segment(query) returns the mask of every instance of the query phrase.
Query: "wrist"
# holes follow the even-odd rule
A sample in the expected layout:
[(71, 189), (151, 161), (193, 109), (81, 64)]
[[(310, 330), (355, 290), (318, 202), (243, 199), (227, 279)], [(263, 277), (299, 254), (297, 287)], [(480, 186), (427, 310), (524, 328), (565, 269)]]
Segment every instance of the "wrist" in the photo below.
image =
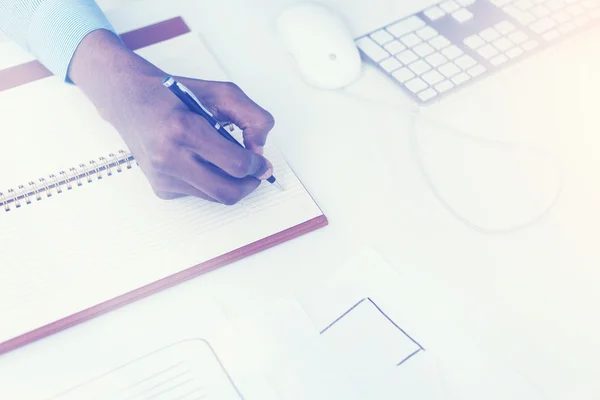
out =
[(106, 30), (97, 30), (86, 36), (79, 45), (72, 59), (69, 69), (69, 77), (85, 94), (92, 102), (103, 117), (109, 120), (113, 110), (125, 106), (122, 102), (143, 101), (147, 98), (149, 90), (162, 80), (164, 72), (126, 47), (116, 35)]

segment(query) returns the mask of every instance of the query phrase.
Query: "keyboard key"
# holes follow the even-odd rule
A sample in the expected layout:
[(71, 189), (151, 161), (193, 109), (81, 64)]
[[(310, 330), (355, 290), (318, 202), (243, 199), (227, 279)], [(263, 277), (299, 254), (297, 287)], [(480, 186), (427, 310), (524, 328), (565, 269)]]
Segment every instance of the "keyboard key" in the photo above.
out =
[(473, 13), (466, 9), (461, 9), (452, 13), (452, 17), (459, 23), (463, 23), (470, 20), (474, 17)]
[(543, 18), (538, 21), (530, 25), (529, 28), (534, 32), (538, 34), (540, 34), (549, 30), (555, 27), (557, 23), (553, 20), (549, 18)]
[(384, 47), (390, 54), (394, 55), (406, 49), (406, 47), (400, 42), (396, 40), (394, 41), (389, 43), (384, 46)]
[(421, 78), (429, 84), (432, 85), (436, 84), (444, 80), (444, 76), (437, 71), (436, 70), (432, 70), (422, 75)]
[(420, 75), (430, 70), (431, 70), (432, 67), (424, 61), (423, 60), (419, 60), (409, 65), (409, 67), (415, 74)]
[(433, 47), (426, 43), (421, 43), (413, 48), (413, 51), (417, 54), (422, 57), (432, 54), (435, 50)]
[(510, 58), (515, 58), (523, 54), (525, 52), (519, 47), (514, 47), (506, 52), (506, 55)]
[(480, 47), (486, 43), (482, 38), (477, 35), (473, 35), (464, 39), (463, 42), (465, 45), (472, 49), (476, 49)]
[(417, 93), (428, 87), (427, 83), (425, 82), (421, 79), (417, 77), (403, 84), (408, 88), (408, 89), (414, 93)]
[(384, 31), (383, 29), (371, 34), (370, 37), (376, 42), (381, 45), (382, 45), (391, 41), (395, 38), (389, 33), (385, 30)]
[(425, 22), (415, 15), (398, 22), (386, 28), (390, 33), (396, 37), (400, 37), (406, 34), (417, 30), (425, 26)]
[(470, 76), (463, 72), (461, 72), (461, 73), (455, 76), (451, 79), (452, 81), (455, 85), (459, 85), (464, 83), (470, 80)]
[(522, 45), (523, 48), (528, 51), (535, 49), (539, 44), (538, 42), (534, 40), (530, 40)]
[(404, 36), (400, 39), (404, 45), (405, 45), (410, 48), (422, 42), (422, 41), (423, 40), (413, 33)]
[(545, 4), (550, 10), (555, 11), (559, 10), (559, 9), (563, 8), (564, 5), (562, 1), (560, 0), (548, 0)]
[(589, 10), (597, 8), (600, 4), (600, 2), (597, 0), (583, 0), (581, 3), (583, 7)]
[(446, 14), (443, 10), (436, 6), (434, 6), (424, 11), (424, 14), (432, 21), (434, 21), (442, 17)]
[(438, 68), (438, 71), (442, 73), (445, 76), (449, 78), (461, 72), (461, 69), (457, 67), (454, 63), (450, 62)]
[(423, 101), (427, 101), (433, 98), (439, 94), (434, 90), (435, 89), (429, 88), (417, 94), (418, 97)]
[(451, 81), (447, 80), (446, 80), (442, 82), (436, 85), (435, 84), (435, 89), (440, 93), (442, 93), (453, 88), (455, 86), (454, 85)]
[(513, 4), (520, 9), (524, 11), (526, 11), (533, 7), (534, 5), (534, 3), (532, 1), (528, 0), (519, 0), (513, 3)]
[(404, 67), (393, 72), (392, 75), (395, 79), (401, 83), (404, 83), (409, 80), (415, 76), (415, 74), (411, 71), (408, 68)]
[(512, 16), (523, 25), (528, 25), (533, 22), (536, 21), (536, 17), (532, 14), (529, 12), (521, 12), (516, 15)]
[(453, 59), (463, 54), (463, 51), (455, 45), (452, 45), (442, 50), (442, 53), (448, 58), (452, 60)]
[(428, 26), (425, 26), (427, 27), (421, 29), (416, 32), (418, 36), (422, 38), (424, 40), (428, 40), (438, 35), (440, 33), (434, 29)]
[(528, 39), (528, 36), (522, 31), (519, 30), (514, 32), (508, 36), (511, 41), (516, 44), (520, 44), (524, 42)]
[(415, 53), (410, 50), (407, 50), (395, 56), (401, 62), (406, 65), (411, 63), (419, 58)]
[(449, 14), (454, 12), (460, 9), (461, 8), (455, 1), (451, 0), (447, 0), (439, 5), (442, 10)]
[(590, 16), (592, 19), (596, 19), (600, 18), (600, 9), (596, 9), (596, 10), (591, 11)]
[(387, 59), (382, 61), (379, 65), (388, 72), (388, 73), (400, 68), (403, 65), (396, 59), (397, 58), (391, 57)]
[(513, 47), (513, 43), (505, 37), (501, 37), (492, 43), (496, 48), (502, 52), (503, 52), (512, 47)]
[(435, 48), (439, 50), (446, 47), (450, 45), (451, 43), (449, 40), (444, 37), (440, 35), (433, 38), (429, 41), (429, 45), (430, 44)]
[(487, 59), (489, 59), (493, 57), (498, 54), (498, 50), (490, 44), (487, 44), (476, 51), (481, 55), (481, 56)]
[(550, 10), (542, 5), (538, 5), (536, 6), (530, 10), (537, 18), (542, 18), (548, 16), (551, 12)]
[(572, 22), (568, 22), (562, 25), (558, 28), (560, 33), (564, 34), (568, 33), (576, 29), (576, 27)]
[(486, 71), (486, 68), (481, 65), (478, 65), (468, 70), (467, 73), (473, 77), (479, 76), (480, 75)]
[(560, 11), (555, 13), (551, 16), (551, 17), (560, 24), (562, 24), (572, 19), (571, 15), (570, 15), (564, 11)]
[(502, 7), (510, 3), (511, 3), (512, 0), (490, 0), (492, 4), (493, 4), (498, 7)]
[(458, 4), (464, 7), (467, 7), (475, 3), (477, 1), (475, 0), (457, 0)]
[(581, 5), (577, 4), (567, 7), (566, 11), (572, 15), (574, 16), (578, 16), (584, 13), (586, 11), (585, 10)]
[(551, 41), (555, 40), (561, 36), (561, 35), (558, 30), (554, 29), (552, 30), (547, 32), (543, 34), (543, 38), (547, 41)]
[(358, 40), (357, 43), (358, 47), (370, 58), (375, 62), (378, 62), (384, 59), (389, 57), (389, 53), (375, 43), (370, 37), (365, 37)]
[(503, 21), (495, 25), (495, 28), (500, 34), (505, 35), (514, 31), (515, 30), (515, 26), (511, 23), (507, 21)]
[(443, 64), (447, 61), (447, 58), (440, 53), (434, 53), (426, 58), (427, 62), (434, 67), (436, 67)]
[(471, 57), (467, 55), (464, 55), (459, 58), (458, 58), (454, 61), (458, 66), (464, 70), (468, 68), (477, 64), (477, 61)]
[(578, 17), (573, 21), (575, 25), (581, 27), (587, 24), (590, 20), (590, 18), (586, 15), (582, 15)]
[(495, 66), (501, 65), (502, 64), (509, 60), (508, 59), (504, 54), (501, 54), (497, 56), (490, 59), (490, 63)]
[(511, 5), (509, 6), (503, 7), (503, 11), (505, 12), (514, 18), (516, 16), (522, 14), (522, 10), (520, 10), (517, 8)]
[(484, 30), (480, 33), (480, 37), (489, 42), (490, 42), (500, 37), (500, 34), (493, 28), (489, 28)]

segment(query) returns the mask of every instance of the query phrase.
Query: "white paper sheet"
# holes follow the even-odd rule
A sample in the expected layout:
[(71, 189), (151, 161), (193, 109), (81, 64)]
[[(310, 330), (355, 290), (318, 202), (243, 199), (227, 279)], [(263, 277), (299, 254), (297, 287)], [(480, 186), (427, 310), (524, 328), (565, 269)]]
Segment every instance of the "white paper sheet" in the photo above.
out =
[(102, 376), (54, 398), (58, 400), (85, 399), (148, 400), (152, 399), (159, 400), (243, 400), (242, 396), (229, 375), (225, 367), (208, 341), (200, 339), (196, 339), (177, 343), (159, 350), (118, 368)]
[[(201, 382), (204, 376), (212, 376), (211, 381), (222, 383), (214, 393), (227, 400), (236, 395), (245, 400), (306, 399), (383, 400), (408, 399), (423, 400), (465, 400), (485, 398), (544, 399), (542, 395), (514, 370), (499, 364), (478, 350), (466, 335), (451, 324), (426, 334), (435, 324), (427, 315), (406, 311), (417, 307), (402, 298), (413, 281), (402, 279), (374, 253), (353, 253), (353, 263), (340, 265), (337, 273), (311, 285), (299, 287), (296, 294), (270, 303), (263, 308), (229, 320), (220, 312), (213, 299), (203, 296), (195, 282), (188, 282), (183, 289), (165, 294), (183, 306), (176, 312), (160, 307), (159, 299), (132, 305), (136, 318), (130, 327), (117, 323), (119, 315), (110, 315), (118, 332), (112, 332), (108, 342), (95, 344), (101, 349), (86, 348), (86, 340), (71, 345), (81, 349), (81, 360), (58, 374), (64, 387), (68, 368), (86, 369), (98, 364), (109, 365), (111, 358), (118, 360), (111, 368), (103, 368), (79, 383), (73, 382), (51, 399), (94, 398), (89, 393), (96, 392), (107, 398), (119, 398), (124, 389), (171, 366), (187, 363), (196, 367), (189, 373), (202, 372), (194, 379), (188, 381), (172, 371), (151, 382), (149, 389), (164, 385), (162, 377), (170, 376), (182, 384), (160, 398), (172, 400), (188, 385)], [(373, 309), (365, 299), (348, 313), (347, 299), (365, 294), (382, 310)], [(411, 351), (416, 341), (420, 350), (400, 364), (396, 357)], [(131, 348), (127, 356), (121, 355), (128, 342)], [(393, 322), (381, 320), (381, 312), (385, 313)], [(191, 316), (196, 317), (193, 322), (187, 321)], [(40, 361), (49, 365), (53, 361)]]

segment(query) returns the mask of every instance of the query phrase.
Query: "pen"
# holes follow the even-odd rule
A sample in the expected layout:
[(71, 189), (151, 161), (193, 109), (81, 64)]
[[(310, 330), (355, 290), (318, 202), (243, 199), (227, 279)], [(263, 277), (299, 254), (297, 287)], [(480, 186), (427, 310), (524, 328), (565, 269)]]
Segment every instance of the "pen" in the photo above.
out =
[[(163, 81), (163, 85), (167, 88), (176, 96), (193, 112), (201, 116), (223, 137), (227, 140), (243, 148), (245, 147), (233, 137), (227, 131), (202, 104), (194, 94), (186, 86), (181, 83), (176, 81), (172, 76), (166, 76)], [(283, 186), (278, 182), (274, 176), (272, 176), (265, 180), (282, 190), (283, 190)]]

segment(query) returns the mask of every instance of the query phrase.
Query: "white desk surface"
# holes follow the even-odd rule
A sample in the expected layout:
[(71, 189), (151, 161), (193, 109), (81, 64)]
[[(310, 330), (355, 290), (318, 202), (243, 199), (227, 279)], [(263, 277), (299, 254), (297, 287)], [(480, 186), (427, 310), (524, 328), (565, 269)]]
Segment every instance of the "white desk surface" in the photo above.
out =
[[(524, 229), (504, 234), (481, 233), (456, 220), (436, 199), (420, 174), (410, 145), (408, 101), (401, 91), (368, 65), (362, 78), (344, 92), (324, 92), (305, 86), (282, 51), (275, 34), (275, 17), (290, 0), (207, 0), (189, 3), (183, 16), (203, 37), (230, 77), (276, 117), (277, 125), (273, 138), (330, 219), (331, 226), (195, 280), (226, 306), (230, 316), (284, 295), (300, 284), (314, 281), (338, 264), (349, 249), (372, 246), (402, 275), (418, 284), (413, 306), (427, 316), (450, 319), (471, 335), (473, 341), (513, 368), (542, 391), (548, 399), (600, 399), (600, 353), (599, 282), (600, 176), (600, 122), (595, 95), (600, 88), (600, 30), (596, 29), (549, 50), (421, 111), (431, 117), (478, 137), (523, 144), (552, 155), (564, 176), (560, 199), (544, 219)], [(530, 218), (547, 204), (560, 184), (557, 173), (527, 152), (519, 165), (522, 175), (513, 174), (521, 186), (513, 193), (498, 191), (499, 172), (514, 170), (512, 150), (486, 142), (476, 144), (443, 131), (434, 138), (423, 137), (422, 150), (454, 208), (464, 210), (472, 221), (494, 229), (510, 227)], [(84, 342), (109, 346), (116, 317), (115, 312), (0, 358), (0, 375), (10, 370), (11, 381), (29, 385), (45, 384), (67, 374), (75, 383), (78, 373), (67, 360), (77, 360)], [(343, 12), (356, 35), (383, 22), (387, 15), (401, 16), (424, 6), (421, 2), (328, 0)], [(59, 355), (64, 362), (57, 364), (54, 378), (38, 378), (29, 365)], [(168, 302), (177, 287), (158, 295), (165, 307), (182, 307)], [(537, 203), (520, 205), (521, 193), (533, 196)], [(135, 312), (135, 304), (116, 312), (121, 316)], [(239, 292), (233, 298), (222, 289), (234, 287)], [(473, 157), (484, 164), (468, 164)], [(376, 11), (367, 4), (381, 3)]]

